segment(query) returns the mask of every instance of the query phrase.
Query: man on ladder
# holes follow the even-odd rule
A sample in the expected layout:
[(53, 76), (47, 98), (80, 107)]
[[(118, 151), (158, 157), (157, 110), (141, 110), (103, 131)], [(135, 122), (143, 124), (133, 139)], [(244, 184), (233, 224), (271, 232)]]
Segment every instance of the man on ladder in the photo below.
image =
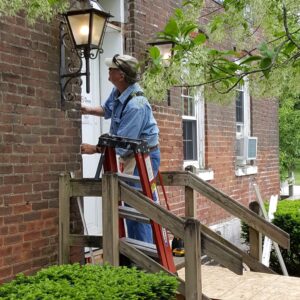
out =
[[(87, 114), (101, 116), (107, 119), (111, 119), (110, 134), (135, 139), (143, 139), (148, 143), (150, 150), (149, 154), (151, 159), (154, 176), (157, 175), (160, 163), (160, 151), (158, 146), (159, 130), (150, 105), (143, 93), (138, 83), (139, 78), (138, 69), (139, 62), (133, 57), (128, 55), (117, 55), (112, 58), (107, 58), (105, 62), (109, 69), (109, 79), (115, 86), (103, 107), (81, 107), (82, 114)], [(134, 239), (149, 243), (153, 243), (153, 238), (151, 225), (130, 220), (126, 220), (128, 237)], [(120, 165), (123, 172), (130, 175), (138, 175), (134, 154), (130, 151), (117, 147), (116, 152), (120, 157)], [(88, 144), (81, 144), (81, 153), (86, 154), (92, 154), (97, 152), (96, 146)]]

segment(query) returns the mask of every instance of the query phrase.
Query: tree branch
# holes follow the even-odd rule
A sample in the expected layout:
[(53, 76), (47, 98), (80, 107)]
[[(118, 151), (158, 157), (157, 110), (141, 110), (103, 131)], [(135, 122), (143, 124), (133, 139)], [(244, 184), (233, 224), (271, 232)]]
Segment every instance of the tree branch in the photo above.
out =
[(286, 34), (287, 38), (300, 50), (300, 45), (297, 44), (292, 37), (289, 31), (288, 25), (287, 22), (287, 12), (286, 7), (284, 1), (283, 2), (283, 8), (282, 6), (283, 12), (283, 21)]

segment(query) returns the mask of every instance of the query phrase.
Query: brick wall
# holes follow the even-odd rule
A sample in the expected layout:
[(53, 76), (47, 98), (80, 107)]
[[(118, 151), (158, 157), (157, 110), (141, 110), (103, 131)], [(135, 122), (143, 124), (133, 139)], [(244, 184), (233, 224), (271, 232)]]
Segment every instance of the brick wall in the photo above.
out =
[[(21, 16), (13, 18), (6, 18), (2, 16), (0, 22), (0, 199), (0, 281), (6, 281), (12, 278), (14, 274), (21, 272), (30, 273), (44, 266), (57, 263), (58, 255), (58, 177), (61, 172), (73, 170), (80, 171), (81, 165), (81, 159), (79, 155), (79, 147), (81, 139), (81, 125), (79, 115), (71, 111), (67, 112), (60, 109), (60, 97), (58, 71), (59, 67), (59, 35), (57, 23), (47, 25), (43, 23), (37, 23), (30, 28)], [(73, 224), (75, 229), (80, 230)]]

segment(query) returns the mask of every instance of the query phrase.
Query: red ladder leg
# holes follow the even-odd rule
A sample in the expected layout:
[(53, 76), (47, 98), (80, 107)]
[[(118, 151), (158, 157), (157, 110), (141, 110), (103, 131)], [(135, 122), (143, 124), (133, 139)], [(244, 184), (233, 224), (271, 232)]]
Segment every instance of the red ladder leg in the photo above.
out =
[[(157, 249), (160, 260), (162, 265), (171, 272), (175, 273), (176, 269), (173, 258), (172, 251), (170, 246), (166, 229), (161, 227), (160, 225), (152, 221), (150, 221), (153, 232), (154, 239)], [(135, 153), (136, 162), (141, 182), (143, 193), (154, 201), (153, 193), (156, 193), (158, 198), (157, 189), (150, 158), (149, 154)]]

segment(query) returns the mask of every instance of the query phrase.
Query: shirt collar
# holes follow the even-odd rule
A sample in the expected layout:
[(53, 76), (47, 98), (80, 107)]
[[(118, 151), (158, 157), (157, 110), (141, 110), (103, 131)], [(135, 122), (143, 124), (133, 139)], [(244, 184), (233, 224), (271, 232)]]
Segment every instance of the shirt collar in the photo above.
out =
[(127, 98), (128, 98), (131, 93), (136, 92), (141, 90), (141, 89), (138, 83), (133, 83), (135, 84), (130, 85), (121, 95), (117, 96), (117, 99), (123, 104)]

